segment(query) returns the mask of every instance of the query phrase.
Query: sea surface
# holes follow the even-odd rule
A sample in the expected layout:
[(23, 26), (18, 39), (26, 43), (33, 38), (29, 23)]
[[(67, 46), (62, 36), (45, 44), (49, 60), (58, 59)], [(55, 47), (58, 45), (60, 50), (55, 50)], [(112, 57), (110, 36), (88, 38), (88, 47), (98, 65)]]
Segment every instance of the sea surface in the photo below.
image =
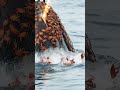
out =
[[(94, 53), (96, 54), (97, 62), (94, 63), (86, 62), (86, 71), (87, 75), (92, 75), (94, 78), (94, 83), (96, 84), (96, 88), (93, 89), (96, 90), (120, 90), (120, 52), (119, 54), (120, 44), (119, 40), (120, 36), (120, 29), (119, 31), (120, 23), (120, 11), (118, 7), (119, 7), (119, 0), (117, 0), (114, 2), (112, 1), (114, 0), (94, 0), (90, 1), (88, 0), (86, 4), (86, 32), (88, 36), (91, 41)], [(119, 72), (115, 78), (113, 79), (111, 78), (110, 71), (111, 67), (113, 64), (118, 68)], [(114, 7), (113, 5), (114, 4)]]
[[(51, 65), (41, 65), (36, 62), (35, 67), (35, 90), (85, 90), (85, 62), (84, 62), (77, 64), (68, 66), (64, 65), (57, 64)], [(76, 50), (81, 51), (85, 51), (85, 0), (51, 0), (51, 5), (56, 12), (60, 18), (64, 26), (66, 31), (70, 37)], [(61, 58), (59, 54), (64, 53), (65, 56), (66, 52), (60, 50), (58, 54), (54, 53), (54, 49), (52, 55), (48, 53), (47, 54), (47, 55), (51, 55), (52, 58), (56, 59), (56, 60)], [(77, 59), (77, 52), (74, 57)], [(68, 55), (69, 55), (68, 51), (67, 54)], [(74, 54), (69, 54), (72, 55)]]

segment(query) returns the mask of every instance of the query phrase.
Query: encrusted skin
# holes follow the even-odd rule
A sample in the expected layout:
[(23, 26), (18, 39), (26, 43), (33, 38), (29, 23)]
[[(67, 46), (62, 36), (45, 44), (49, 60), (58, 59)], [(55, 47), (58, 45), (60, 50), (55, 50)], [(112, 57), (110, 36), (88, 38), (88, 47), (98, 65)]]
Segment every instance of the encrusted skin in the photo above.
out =
[(54, 47), (53, 48), (57, 47), (66, 49), (66, 48), (70, 51), (74, 51), (74, 48), (70, 39), (64, 28), (64, 27), (61, 22), (58, 16), (55, 12), (50, 6), (50, 8), (47, 14), (46, 21), (47, 22), (44, 22), (41, 16), (45, 8), (45, 5), (47, 5), (43, 2), (38, 1), (37, 3), (36, 1), (36, 7), (35, 22), (35, 32), (36, 30), (35, 42), (36, 50), (37, 52), (46, 50), (47, 49), (50, 47)]
[[(0, 26), (0, 50), (1, 50), (0, 54), (0, 58), (3, 59), (8, 59), (16, 57), (22, 57), (32, 52), (35, 52), (35, 49), (37, 50), (36, 51), (41, 52), (51, 47), (56, 48), (54, 47), (58, 47), (65, 48), (67, 45), (68, 50), (73, 51), (74, 51), (74, 49), (70, 39), (67, 34), (62, 24), (61, 23), (59, 18), (52, 8), (51, 7), (48, 13), (46, 23), (44, 23), (41, 17), (37, 18), (37, 21), (35, 11), (36, 11), (35, 7), (35, 4), (40, 8), (41, 12), (38, 12), (37, 10), (37, 13), (42, 13), (44, 9), (45, 3), (39, 1), (38, 5), (36, 1), (36, 3), (27, 3), (25, 6), (18, 8), (15, 9), (4, 22), (2, 26), (1, 28)], [(36, 42), (38, 39), (39, 43)], [(36, 47), (34, 50), (35, 44), (36, 46)], [(36, 27), (36, 26), (38, 26), (37, 30)]]
[(8, 0), (0, 0), (0, 8), (5, 6), (7, 4)]
[(29, 54), (30, 52), (34, 52), (35, 51), (31, 48), (34, 48), (34, 41), (35, 33), (34, 24), (35, 20), (34, 20), (35, 3), (27, 3), (24, 7), (18, 8), (17, 7), (4, 22), (1, 28), (0, 29), (0, 57), (1, 59), (12, 58), (17, 56), (18, 57), (22, 57)]
[[(43, 2), (38, 1), (38, 2), (33, 3), (31, 2), (27, 3), (27, 4), (20, 8), (16, 8), (9, 16), (4, 22), (2, 26), (0, 28), (0, 58), (1, 60), (13, 58), (17, 56), (18, 57), (22, 57), (29, 54), (29, 53), (37, 51), (37, 52), (41, 52), (51, 47), (55, 48), (56, 47), (63, 48), (73, 52), (75, 51), (71, 41), (64, 28), (58, 16), (52, 8), (50, 8), (49, 13), (48, 11), (46, 22), (43, 21), (41, 17), (41, 15), (44, 9), (46, 4)], [(95, 57), (90, 41), (86, 34), (86, 54), (86, 59), (93, 62), (96, 61)], [(0, 2), (4, 3), (3, 6), (6, 5), (7, 1), (8, 0), (3, 0)], [(35, 46), (35, 50), (34, 48)], [(1, 5), (2, 7), (2, 4)]]

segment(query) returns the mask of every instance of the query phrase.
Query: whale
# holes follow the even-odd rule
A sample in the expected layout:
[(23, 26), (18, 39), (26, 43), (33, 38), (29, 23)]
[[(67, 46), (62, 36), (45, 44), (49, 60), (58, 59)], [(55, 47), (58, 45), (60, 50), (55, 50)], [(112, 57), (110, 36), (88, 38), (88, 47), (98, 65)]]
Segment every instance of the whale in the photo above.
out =
[[(56, 47), (64, 49), (66, 51), (75, 52), (75, 49), (72, 42), (63, 25), (60, 19), (57, 14), (51, 6), (47, 6), (49, 7), (49, 9), (46, 15), (46, 21), (42, 16), (43, 12), (44, 13), (46, 5), (48, 5), (44, 2), (40, 1), (37, 1), (33, 2), (28, 2), (27, 4), (23, 5), (20, 7), (15, 7), (15, 9), (10, 11), (13, 11), (7, 16), (6, 16), (5, 20), (3, 20), (1, 25), (0, 28), (0, 56), (1, 60), (13, 60), (13, 58), (18, 57), (23, 57), (30, 54), (31, 53), (37, 52), (41, 53), (50, 48), (56, 48)], [(93, 62), (96, 61), (94, 52), (93, 51), (90, 42), (86, 34), (86, 47), (85, 45), (86, 51), (85, 50), (86, 59), (87, 59)], [(0, 18), (4, 18), (2, 17), (0, 17)], [(7, 13), (7, 10), (6, 11)]]
[[(19, 4), (12, 7), (11, 4), (15, 1), (16, 0), (12, 0), (12, 2), (12, 3), (9, 0), (7, 4), (4, 9), (3, 7), (2, 10), (2, 14), (5, 14), (4, 18), (2, 15), (0, 18), (2, 18), (0, 22), (1, 23), (0, 28), (0, 60), (6, 61), (10, 60), (9, 61), (13, 60), (13, 58), (18, 57), (23, 57), (30, 54), (30, 53), (35, 52), (35, 48), (34, 50), (35, 44), (35, 40), (34, 42), (35, 36), (35, 30), (34, 28), (35, 22), (34, 18), (35, 14), (35, 4), (34, 2), (30, 2), (26, 3), (27, 1), (28, 0), (23, 1), (25, 3), (22, 3), (22, 1)], [(7, 10), (7, 7), (11, 7), (9, 8)], [(7, 13), (9, 14), (6, 14)]]
[(71, 40), (69, 36), (65, 30), (65, 29), (62, 23), (61, 22), (61, 21), (57, 14), (53, 9), (52, 7), (48, 6), (49, 7), (49, 11), (48, 11), (46, 16), (46, 20), (45, 22), (43, 17), (42, 19), (42, 15), (44, 14), (45, 8), (47, 5), (46, 3), (40, 1), (36, 1), (35, 10), (35, 48), (36, 52), (43, 52), (49, 48), (57, 48), (55, 47), (64, 48), (62, 49), (74, 52), (75, 50)]
[[(64, 28), (58, 16), (51, 6), (50, 9), (47, 15), (47, 17), (46, 22), (44, 22), (41, 16), (41, 15), (43, 12), (46, 5), (46, 3), (39, 1), (37, 2), (29, 2), (24, 5), (23, 5), (20, 7), (15, 7), (14, 11), (13, 9), (12, 9), (10, 14), (2, 21), (2, 26), (0, 26), (0, 51), (1, 49), (0, 56), (1, 60), (3, 60), (5, 61), (9, 59), (9, 60), (13, 60), (13, 58), (18, 57), (23, 57), (32, 53), (39, 52), (43, 52), (48, 49), (51, 48), (55, 48), (57, 47), (62, 48), (65, 50), (71, 51), (74, 52), (75, 50), (74, 48), (71, 40)], [(38, 15), (37, 18), (36, 20), (36, 15)], [(37, 26), (38, 28), (35, 27)], [(40, 9), (37, 9), (38, 8)]]

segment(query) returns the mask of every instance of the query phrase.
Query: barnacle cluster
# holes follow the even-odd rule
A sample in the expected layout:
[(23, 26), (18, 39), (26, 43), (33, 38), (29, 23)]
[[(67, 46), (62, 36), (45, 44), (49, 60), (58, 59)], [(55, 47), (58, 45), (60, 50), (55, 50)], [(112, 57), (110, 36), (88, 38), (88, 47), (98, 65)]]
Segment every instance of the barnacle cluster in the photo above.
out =
[(35, 32), (36, 30), (35, 41), (36, 51), (43, 51), (49, 48), (49, 47), (53, 47), (53, 48), (57, 47), (64, 48), (66, 47), (69, 51), (74, 51), (74, 49), (70, 39), (65, 30), (64, 27), (61, 22), (58, 16), (52, 8), (53, 7), (49, 7), (46, 14), (47, 14), (45, 18), (44, 16), (45, 20), (43, 20), (42, 16), (45, 11), (46, 8), (45, 8), (47, 4), (46, 4), (43, 2), (38, 1), (34, 4), (36, 4), (35, 7)]
[(7, 4), (8, 0), (0, 0), (0, 7), (3, 7)]
[(4, 22), (1, 28), (0, 29), (0, 51), (1, 49), (0, 57), (4, 59), (5, 57), (9, 57), (9, 58), (18, 56), (19, 57), (25, 56), (26, 55), (30, 53), (30, 52), (34, 52), (34, 49), (32, 51), (32, 48), (34, 48), (34, 41), (35, 32), (34, 25), (35, 20), (34, 19), (35, 4), (33, 3), (27, 3), (24, 7), (18, 8), (16, 8)]

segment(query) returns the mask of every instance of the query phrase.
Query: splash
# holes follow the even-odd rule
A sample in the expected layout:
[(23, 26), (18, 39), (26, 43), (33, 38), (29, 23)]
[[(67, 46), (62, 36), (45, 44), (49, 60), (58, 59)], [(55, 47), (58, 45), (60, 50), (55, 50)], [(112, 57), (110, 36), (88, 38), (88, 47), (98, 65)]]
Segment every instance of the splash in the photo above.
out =
[(84, 52), (82, 51), (78, 51), (74, 52), (66, 51), (65, 50), (61, 48), (62, 49), (58, 48), (51, 48), (49, 49), (44, 52), (40, 53), (36, 53), (35, 56), (35, 63), (38, 63), (42, 61), (40, 60), (47, 59), (45, 58), (49, 57), (51, 61), (51, 64), (60, 64), (61, 63), (61, 59), (66, 58), (68, 58), (70, 60), (74, 59), (76, 65), (77, 64), (81, 64), (85, 62), (85, 57), (83, 58), (82, 59), (81, 54)]

